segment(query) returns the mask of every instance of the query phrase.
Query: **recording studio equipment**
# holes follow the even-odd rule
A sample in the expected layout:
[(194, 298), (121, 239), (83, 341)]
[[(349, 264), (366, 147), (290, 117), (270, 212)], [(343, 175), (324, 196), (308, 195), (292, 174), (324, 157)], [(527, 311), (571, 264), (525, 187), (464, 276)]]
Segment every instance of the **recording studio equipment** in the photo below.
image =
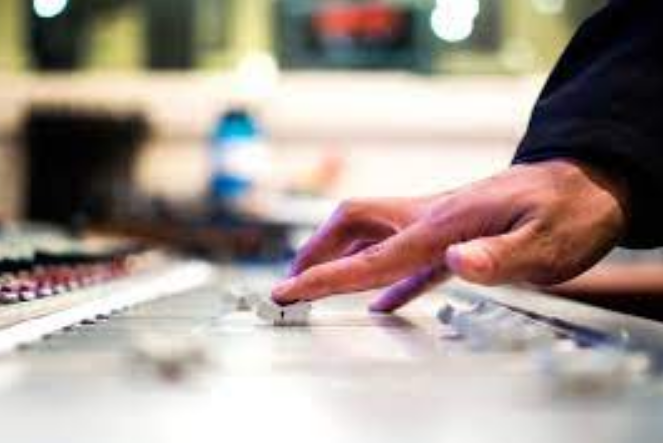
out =
[(239, 436), (246, 441), (262, 441), (286, 435), (289, 441), (403, 441), (436, 442), (445, 435), (462, 441), (491, 442), (497, 437), (513, 442), (550, 443), (581, 435), (601, 443), (660, 442), (661, 373), (663, 333), (662, 324), (510, 287), (488, 289), (454, 280), (396, 315), (372, 314), (366, 311), (367, 294), (355, 294), (307, 304), (278, 307), (269, 300), (270, 289), (284, 273), (282, 266), (221, 265), (118, 242), (95, 242), (42, 226), (6, 226), (0, 232), (0, 406), (3, 437), (14, 442), (66, 441), (71, 442), (112, 442), (129, 439), (147, 441), (216, 441), (225, 436)]

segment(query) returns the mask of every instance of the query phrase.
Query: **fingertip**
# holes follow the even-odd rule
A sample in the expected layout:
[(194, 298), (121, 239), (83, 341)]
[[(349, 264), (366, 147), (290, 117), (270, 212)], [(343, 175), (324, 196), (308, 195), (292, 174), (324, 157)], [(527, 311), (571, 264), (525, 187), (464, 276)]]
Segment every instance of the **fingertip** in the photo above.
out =
[(383, 297), (379, 299), (374, 301), (368, 306), (369, 312), (376, 313), (392, 313), (396, 309), (392, 303), (386, 303)]
[(466, 243), (454, 245), (448, 248), (446, 255), (446, 259), (447, 265), (452, 272), (459, 276), (468, 280), (481, 283), (490, 281), (493, 277), (495, 266), (494, 260), (485, 246), (481, 241), (474, 241)]
[(289, 278), (277, 284), (272, 290), (271, 297), (274, 301), (279, 303), (283, 303), (291, 301), (293, 291), (296, 285), (296, 278)]
[(462, 251), (460, 245), (453, 245), (447, 248), (446, 255), (446, 267), (454, 273), (459, 274), (462, 268), (463, 264), (463, 256)]
[(416, 279), (410, 278), (410, 279), (397, 283), (374, 300), (369, 305), (369, 311), (375, 313), (392, 313), (402, 307), (422, 292), (419, 287), (414, 285)]

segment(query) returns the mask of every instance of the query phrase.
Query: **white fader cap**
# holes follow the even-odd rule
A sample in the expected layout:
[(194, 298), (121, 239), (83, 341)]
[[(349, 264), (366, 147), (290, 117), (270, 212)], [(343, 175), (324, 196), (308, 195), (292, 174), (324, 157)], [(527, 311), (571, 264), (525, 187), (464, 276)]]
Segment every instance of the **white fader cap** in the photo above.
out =
[(304, 326), (308, 324), (309, 315), (311, 311), (311, 304), (307, 302), (300, 302), (284, 306), (279, 305), (269, 298), (260, 300), (256, 307), (256, 313), (259, 318), (276, 326)]

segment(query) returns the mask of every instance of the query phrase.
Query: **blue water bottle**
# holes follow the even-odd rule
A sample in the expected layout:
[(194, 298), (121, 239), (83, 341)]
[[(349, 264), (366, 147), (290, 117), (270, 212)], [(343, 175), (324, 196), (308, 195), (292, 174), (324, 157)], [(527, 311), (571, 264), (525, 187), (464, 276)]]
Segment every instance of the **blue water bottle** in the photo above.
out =
[(231, 109), (220, 117), (212, 134), (211, 149), (212, 172), (210, 189), (213, 200), (221, 203), (232, 204), (240, 201), (251, 192), (259, 179), (259, 175), (265, 166), (266, 149), (263, 142), (262, 134), (255, 121), (244, 109)]

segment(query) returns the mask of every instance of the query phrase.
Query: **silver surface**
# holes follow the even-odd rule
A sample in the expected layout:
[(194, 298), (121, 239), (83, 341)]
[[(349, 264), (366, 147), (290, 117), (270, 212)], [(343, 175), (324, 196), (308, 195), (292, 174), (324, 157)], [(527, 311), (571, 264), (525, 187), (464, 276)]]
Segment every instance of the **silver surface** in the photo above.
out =
[[(277, 328), (263, 322), (251, 311), (239, 310), (230, 286), (240, 282), (267, 289), (274, 277), (261, 271), (233, 270), (222, 273), (219, 281), (202, 288), (138, 305), (105, 321), (60, 333), (0, 359), (0, 437), (6, 442), (196, 442), (243, 441), (348, 442), (552, 442), (585, 440), (593, 442), (660, 442), (663, 438), (663, 392), (657, 376), (611, 389), (561, 390), (557, 379), (541, 369), (535, 352), (474, 349), (437, 320), (436, 313), (445, 302), (444, 289), (417, 302), (398, 316), (372, 315), (365, 310), (369, 295), (357, 295), (316, 303), (307, 327)], [(629, 319), (615, 315), (626, 325)]]

